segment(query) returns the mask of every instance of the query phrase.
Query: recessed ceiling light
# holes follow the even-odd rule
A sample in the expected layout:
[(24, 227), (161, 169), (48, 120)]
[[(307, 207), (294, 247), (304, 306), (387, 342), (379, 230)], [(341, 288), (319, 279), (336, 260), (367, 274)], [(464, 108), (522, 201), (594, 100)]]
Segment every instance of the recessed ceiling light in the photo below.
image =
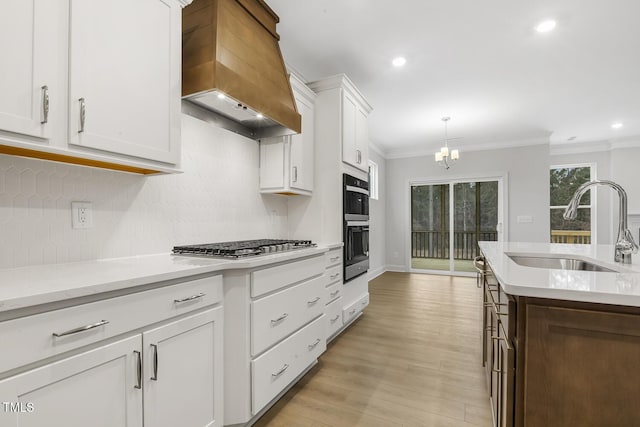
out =
[(613, 124), (610, 126), (614, 129), (619, 129), (623, 127), (623, 123), (618, 122)]
[(217, 95), (218, 99), (224, 99), (226, 98), (225, 94), (221, 93), (220, 93)]
[(556, 21), (552, 20), (547, 20), (540, 22), (535, 28), (536, 32), (544, 33), (552, 31), (556, 26)]
[(259, 113), (255, 116), (259, 119), (260, 119), (264, 118), (263, 114)]
[(393, 66), (397, 67), (401, 67), (405, 65), (406, 63), (406, 59), (403, 57), (395, 57), (392, 62)]

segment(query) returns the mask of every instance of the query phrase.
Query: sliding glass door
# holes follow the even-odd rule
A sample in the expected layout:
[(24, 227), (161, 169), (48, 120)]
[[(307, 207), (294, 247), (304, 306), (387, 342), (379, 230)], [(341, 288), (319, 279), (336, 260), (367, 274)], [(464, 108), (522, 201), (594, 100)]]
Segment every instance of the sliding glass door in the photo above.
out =
[(473, 258), (479, 254), (477, 242), (484, 240), (494, 241), (499, 240), (500, 236), (498, 231), (501, 227), (502, 215), (501, 179), (493, 180), (453, 181), (443, 183), (417, 183), (411, 185), (411, 270), (456, 273), (474, 273)]

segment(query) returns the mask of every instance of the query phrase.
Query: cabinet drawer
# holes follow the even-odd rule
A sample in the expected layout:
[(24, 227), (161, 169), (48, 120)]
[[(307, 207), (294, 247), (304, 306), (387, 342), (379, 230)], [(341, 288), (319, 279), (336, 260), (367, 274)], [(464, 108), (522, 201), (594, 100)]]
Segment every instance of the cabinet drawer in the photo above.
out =
[(324, 257), (321, 255), (315, 257), (260, 270), (251, 273), (251, 297), (257, 297), (276, 290), (307, 279), (323, 274), (325, 268), (324, 261)]
[(336, 248), (338, 249), (333, 249), (325, 253), (325, 259), (327, 268), (336, 265), (340, 265), (342, 264), (343, 256), (343, 248)]
[(325, 292), (323, 275), (252, 302), (251, 306), (252, 322), (252, 355), (257, 355), (288, 335), (323, 313), (325, 302), (324, 298)]
[(354, 318), (368, 305), (369, 301), (369, 294), (367, 293), (350, 305), (343, 309), (343, 323), (346, 324)]
[(328, 286), (334, 283), (338, 282), (342, 283), (342, 274), (343, 272), (342, 265), (338, 265), (330, 268), (326, 270), (325, 274), (326, 278), (326, 286)]
[(326, 334), (327, 338), (331, 337), (334, 334), (343, 326), (342, 305), (343, 301), (342, 297), (337, 299), (325, 307), (326, 329)]
[(328, 304), (338, 298), (342, 295), (343, 286), (342, 282), (337, 282), (325, 288), (325, 303)]
[(275, 347), (251, 362), (252, 380), (252, 406), (253, 414), (257, 413), (324, 352), (326, 348), (325, 316), (319, 318), (291, 336)]
[[(220, 302), (223, 296), (222, 285), (222, 276), (218, 275), (160, 288), (52, 311), (8, 321), (0, 322), (0, 335), (5, 343), (11, 343), (11, 351), (0, 352), (0, 372), (2, 372), (71, 350), (185, 313)], [(94, 325), (98, 326), (76, 332), (72, 331)], [(56, 337), (53, 333), (61, 335)]]

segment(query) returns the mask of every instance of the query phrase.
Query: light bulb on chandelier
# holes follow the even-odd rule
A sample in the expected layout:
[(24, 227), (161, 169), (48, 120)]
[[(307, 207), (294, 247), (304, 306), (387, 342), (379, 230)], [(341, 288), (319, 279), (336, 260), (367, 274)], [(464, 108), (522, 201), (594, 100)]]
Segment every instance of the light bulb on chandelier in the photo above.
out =
[(459, 150), (455, 149), (450, 151), (448, 145), (448, 134), (447, 123), (450, 119), (450, 117), (446, 116), (441, 119), (444, 123), (445, 127), (445, 136), (444, 140), (445, 144), (439, 151), (435, 153), (435, 161), (442, 164), (446, 169), (450, 169), (450, 161), (454, 161), (459, 159)]

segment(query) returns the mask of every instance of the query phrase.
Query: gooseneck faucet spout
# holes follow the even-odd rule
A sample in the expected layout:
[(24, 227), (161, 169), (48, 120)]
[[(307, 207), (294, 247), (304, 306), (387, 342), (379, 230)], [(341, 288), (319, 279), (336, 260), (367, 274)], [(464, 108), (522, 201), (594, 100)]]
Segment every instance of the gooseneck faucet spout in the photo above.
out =
[(619, 196), (619, 224), (617, 241), (615, 245), (615, 250), (614, 261), (626, 264), (631, 264), (631, 254), (638, 253), (638, 247), (630, 231), (627, 226), (627, 195), (624, 189), (618, 184), (614, 182), (606, 180), (594, 180), (583, 184), (578, 188), (572, 197), (565, 211), (563, 216), (565, 220), (572, 220), (576, 218), (580, 200), (584, 194), (590, 187), (598, 185), (608, 186), (616, 190)]

